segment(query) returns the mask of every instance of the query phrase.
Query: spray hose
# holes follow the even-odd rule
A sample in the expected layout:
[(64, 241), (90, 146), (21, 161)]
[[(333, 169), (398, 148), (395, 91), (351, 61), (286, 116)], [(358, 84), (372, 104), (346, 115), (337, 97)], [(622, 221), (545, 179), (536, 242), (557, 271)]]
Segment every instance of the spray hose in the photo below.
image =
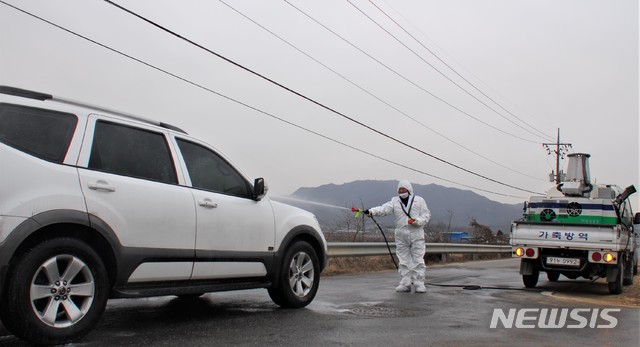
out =
[[(369, 212), (368, 214), (364, 214), (370, 217), (376, 225), (380, 231), (383, 237), (387, 247), (390, 256), (396, 268), (397, 269), (398, 269), (398, 265), (397, 264), (394, 256), (391, 250), (387, 239), (381, 227), (378, 223)], [(359, 217), (360, 213), (364, 212), (363, 210), (352, 207), (351, 211), (356, 213), (355, 214), (355, 218)]]

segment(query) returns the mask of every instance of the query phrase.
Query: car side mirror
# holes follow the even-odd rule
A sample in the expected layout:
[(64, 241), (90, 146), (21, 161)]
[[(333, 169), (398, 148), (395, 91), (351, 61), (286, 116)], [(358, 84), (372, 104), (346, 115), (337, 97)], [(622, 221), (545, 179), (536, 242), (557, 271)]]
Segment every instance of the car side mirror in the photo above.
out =
[(254, 200), (259, 201), (265, 196), (268, 190), (268, 187), (266, 186), (264, 178), (256, 178), (254, 182), (253, 192)]

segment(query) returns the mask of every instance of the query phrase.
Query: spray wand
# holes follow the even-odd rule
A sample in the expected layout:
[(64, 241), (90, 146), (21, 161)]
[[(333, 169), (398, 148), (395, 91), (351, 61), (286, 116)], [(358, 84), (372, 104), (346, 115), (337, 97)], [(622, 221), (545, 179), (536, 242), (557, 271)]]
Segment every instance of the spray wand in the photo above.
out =
[[(373, 217), (370, 213), (368, 213), (364, 215), (366, 215), (370, 217), (376, 225), (380, 231), (383, 237), (385, 242), (388, 249), (389, 254), (397, 270), (398, 266), (391, 250), (387, 239), (381, 227), (378, 223)], [(359, 217), (360, 213), (364, 212), (363, 210), (352, 207), (351, 211), (355, 213), (355, 218)]]

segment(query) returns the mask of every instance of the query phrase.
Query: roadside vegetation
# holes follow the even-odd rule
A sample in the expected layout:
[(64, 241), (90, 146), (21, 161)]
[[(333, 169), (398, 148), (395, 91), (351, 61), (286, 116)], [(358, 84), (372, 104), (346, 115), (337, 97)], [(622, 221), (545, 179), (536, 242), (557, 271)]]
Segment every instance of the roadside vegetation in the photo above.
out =
[[(351, 213), (345, 213), (344, 217), (339, 219), (333, 226), (324, 226), (324, 235), (328, 242), (384, 242), (385, 239), (375, 224), (367, 218), (355, 219)], [(388, 270), (395, 270), (395, 266), (389, 255), (382, 256), (352, 257), (343, 257), (331, 258), (324, 275), (354, 274)], [(506, 244), (508, 240), (503, 236), (502, 232), (493, 232), (488, 226), (478, 223), (475, 218), (471, 218), (467, 227), (458, 227), (454, 230), (464, 230), (468, 232), (470, 237), (465, 243), (492, 244)], [(449, 212), (449, 218), (447, 223), (440, 222), (428, 224), (425, 228), (425, 237), (427, 243), (440, 243), (449, 242), (448, 234), (454, 229), (451, 224), (454, 212)], [(498, 254), (447, 254), (446, 263), (480, 260), (497, 259)], [(427, 266), (442, 263), (441, 255), (435, 254), (426, 254), (425, 259)], [(388, 242), (394, 242), (394, 236), (393, 227), (381, 225)]]
[[(348, 214), (341, 220), (331, 227), (325, 227), (325, 236), (328, 242), (384, 242), (384, 238), (378, 229), (371, 221), (353, 218), (353, 214)], [(382, 271), (392, 271), (396, 269), (389, 255), (381, 256), (351, 257), (340, 257), (330, 258), (328, 265), (322, 275), (326, 276), (368, 273)], [(595, 295), (590, 299), (597, 303), (635, 307), (640, 307), (640, 276), (636, 276), (634, 285), (626, 286), (622, 294), (613, 296), (606, 293)], [(455, 228), (455, 230), (467, 230), (471, 237), (468, 243), (491, 244), (508, 244), (508, 238), (501, 232), (492, 230), (488, 227), (477, 222), (476, 218), (470, 218), (467, 228)], [(449, 242), (446, 235), (454, 229), (449, 223), (437, 222), (431, 223), (425, 227), (425, 235), (427, 242), (434, 243)], [(445, 263), (457, 263), (470, 261), (498, 259), (498, 254), (486, 253), (486, 254), (447, 254)], [(440, 256), (436, 254), (426, 254), (425, 259), (427, 267), (443, 263)], [(393, 227), (381, 225), (389, 242), (394, 242)]]

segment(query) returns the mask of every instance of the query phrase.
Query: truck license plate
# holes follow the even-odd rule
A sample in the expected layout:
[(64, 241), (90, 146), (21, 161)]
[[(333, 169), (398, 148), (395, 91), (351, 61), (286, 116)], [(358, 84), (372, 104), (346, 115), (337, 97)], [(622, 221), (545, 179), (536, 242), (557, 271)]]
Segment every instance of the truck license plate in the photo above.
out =
[(554, 265), (561, 265), (566, 266), (579, 267), (580, 265), (580, 259), (574, 258), (564, 258), (552, 257), (548, 257), (547, 260), (547, 264)]

